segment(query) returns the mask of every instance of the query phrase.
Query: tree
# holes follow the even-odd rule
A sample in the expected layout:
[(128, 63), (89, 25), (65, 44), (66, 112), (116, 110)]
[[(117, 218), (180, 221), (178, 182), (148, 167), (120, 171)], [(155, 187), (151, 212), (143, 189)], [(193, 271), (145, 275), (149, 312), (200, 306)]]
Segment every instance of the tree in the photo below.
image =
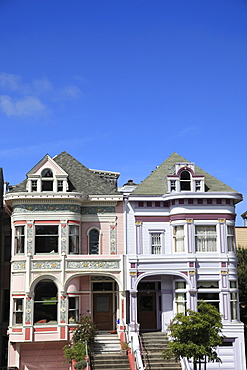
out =
[(245, 324), (245, 328), (247, 324), (247, 308), (246, 310), (247, 304), (247, 249), (243, 248), (237, 248), (238, 266), (238, 283), (239, 291), (240, 311), (240, 317), (241, 321)]
[(221, 361), (217, 354), (216, 349), (222, 342), (224, 337), (222, 336), (221, 331), (222, 327), (221, 316), (216, 307), (201, 300), (198, 305), (198, 312), (187, 310), (185, 314), (180, 313), (175, 316), (169, 327), (171, 338), (172, 338), (168, 345), (168, 349), (163, 352), (165, 358), (169, 358), (173, 355), (178, 360), (182, 357), (193, 358), (194, 362), (194, 370), (197, 370), (197, 362), (199, 365), (199, 370), (201, 370), (201, 365), (204, 361), (204, 369), (206, 369), (206, 362), (214, 361), (221, 362)]

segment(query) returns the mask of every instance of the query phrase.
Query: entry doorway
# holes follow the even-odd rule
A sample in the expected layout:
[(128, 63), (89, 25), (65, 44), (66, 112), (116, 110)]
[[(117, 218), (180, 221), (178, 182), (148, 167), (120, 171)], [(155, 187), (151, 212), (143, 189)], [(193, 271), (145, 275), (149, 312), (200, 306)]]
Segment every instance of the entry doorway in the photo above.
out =
[(112, 278), (101, 276), (103, 277), (91, 277), (91, 284), (93, 296), (92, 298), (93, 316), (93, 320), (96, 326), (96, 329), (102, 331), (110, 331), (116, 329), (116, 319), (118, 307), (118, 284)]
[(93, 301), (93, 319), (97, 330), (113, 330), (113, 294), (111, 293), (96, 293), (98, 294), (94, 294)]
[(144, 293), (138, 293), (138, 322), (140, 325), (140, 330), (156, 330), (157, 326), (156, 307), (156, 293), (146, 293), (142, 292)]

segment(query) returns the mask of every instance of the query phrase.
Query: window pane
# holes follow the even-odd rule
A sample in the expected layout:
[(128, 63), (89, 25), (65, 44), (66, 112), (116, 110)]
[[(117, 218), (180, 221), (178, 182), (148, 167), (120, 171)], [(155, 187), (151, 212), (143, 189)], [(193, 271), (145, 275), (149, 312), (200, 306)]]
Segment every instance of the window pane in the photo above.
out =
[(77, 297), (69, 297), (69, 323), (78, 322), (79, 318), (79, 298)]
[(79, 227), (74, 225), (70, 225), (69, 228), (69, 253), (76, 254), (80, 253), (79, 252)]
[(99, 231), (95, 229), (92, 229), (89, 234), (89, 254), (99, 254)]
[(184, 226), (175, 226), (173, 230), (174, 230), (174, 244), (175, 252), (183, 252), (184, 250)]
[(24, 249), (25, 235), (25, 227), (23, 226), (17, 226), (16, 229), (16, 233), (15, 248), (15, 252), (18, 253), (24, 253)]
[(53, 282), (49, 281), (43, 281), (38, 283), (35, 289), (34, 308), (34, 323), (40, 324), (44, 323), (48, 323), (57, 322), (57, 287)]
[(44, 169), (41, 174), (42, 177), (53, 177), (53, 173), (51, 169)]
[(36, 226), (35, 248), (35, 252), (38, 253), (57, 253), (58, 251), (58, 226)]
[(216, 239), (216, 226), (197, 226), (195, 227), (196, 237), (196, 251), (199, 252), (216, 252), (217, 248)]
[(53, 191), (53, 181), (42, 181), (42, 191)]
[(161, 254), (161, 234), (159, 233), (153, 233), (151, 234), (152, 244), (152, 254)]

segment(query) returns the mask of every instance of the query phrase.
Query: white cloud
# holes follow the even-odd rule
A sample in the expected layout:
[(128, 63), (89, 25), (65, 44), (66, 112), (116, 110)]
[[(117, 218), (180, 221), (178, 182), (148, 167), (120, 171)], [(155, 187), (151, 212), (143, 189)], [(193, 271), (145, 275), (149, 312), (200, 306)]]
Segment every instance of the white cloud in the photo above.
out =
[(75, 99), (79, 98), (81, 94), (81, 90), (77, 87), (73, 85), (63, 88), (60, 92), (61, 93), (60, 95), (64, 98), (70, 98)]
[(22, 85), (20, 76), (12, 74), (4, 73), (0, 73), (0, 86), (3, 88), (5, 88), (16, 91), (20, 89)]
[(10, 116), (30, 116), (36, 114), (45, 112), (46, 108), (45, 106), (38, 98), (30, 96), (27, 96), (23, 98), (19, 99), (14, 99), (9, 96), (4, 95), (0, 95), (0, 108), (5, 115)]
[[(0, 74), (0, 97), (0, 109), (6, 116), (31, 116), (45, 111), (47, 106), (55, 101), (73, 100), (77, 99), (81, 96), (82, 92), (77, 86), (73, 85), (66, 86), (62, 88), (54, 87), (51, 81), (45, 77), (38, 79), (34, 79), (27, 83), (23, 83), (21, 76), (2, 72)], [(54, 109), (54, 105), (53, 107), (50, 109)]]
[(50, 91), (54, 90), (53, 89), (52, 83), (46, 78), (42, 78), (44, 79), (39, 79), (33, 80), (32, 85), (33, 91), (39, 94), (44, 93)]

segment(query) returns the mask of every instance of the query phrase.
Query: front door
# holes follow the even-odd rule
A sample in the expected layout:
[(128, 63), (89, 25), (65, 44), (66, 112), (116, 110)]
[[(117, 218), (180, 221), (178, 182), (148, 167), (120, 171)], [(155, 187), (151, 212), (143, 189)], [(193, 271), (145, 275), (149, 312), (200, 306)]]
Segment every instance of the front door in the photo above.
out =
[(112, 330), (113, 328), (113, 308), (112, 293), (96, 293), (98, 294), (94, 294), (93, 311), (93, 319), (96, 326), (97, 330)]
[(140, 330), (148, 330), (155, 329), (157, 328), (156, 311), (156, 293), (146, 293), (142, 292), (144, 293), (138, 293), (138, 322), (140, 325)]

